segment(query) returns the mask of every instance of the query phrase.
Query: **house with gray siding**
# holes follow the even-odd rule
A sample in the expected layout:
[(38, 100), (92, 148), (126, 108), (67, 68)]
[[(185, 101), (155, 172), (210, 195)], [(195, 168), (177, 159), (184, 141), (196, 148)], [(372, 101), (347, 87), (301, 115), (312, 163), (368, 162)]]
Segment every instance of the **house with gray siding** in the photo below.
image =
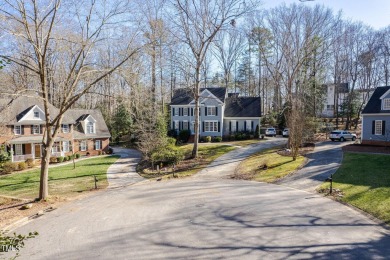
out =
[[(254, 132), (257, 126), (260, 126), (261, 112), (260, 97), (241, 97), (236, 94), (228, 94), (226, 88), (218, 87), (216, 88), (202, 88), (200, 91), (200, 117), (199, 132), (201, 137), (204, 136), (220, 137), (241, 131), (250, 132)], [(194, 134), (195, 118), (194, 114), (195, 104), (192, 92), (187, 89), (176, 89), (171, 102), (171, 129), (175, 130), (178, 132), (182, 130), (190, 130), (192, 135)]]
[(390, 146), (390, 85), (385, 87), (379, 87), (375, 90), (364, 109), (362, 112), (362, 135), (361, 133), (362, 144), (379, 145)]

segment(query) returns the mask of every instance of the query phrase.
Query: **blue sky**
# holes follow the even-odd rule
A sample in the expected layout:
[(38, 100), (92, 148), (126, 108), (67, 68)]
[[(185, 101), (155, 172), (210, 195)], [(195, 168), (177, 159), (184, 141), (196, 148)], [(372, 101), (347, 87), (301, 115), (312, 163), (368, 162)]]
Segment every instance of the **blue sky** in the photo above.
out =
[(268, 8), (276, 6), (284, 2), (287, 4), (294, 3), (309, 5), (321, 4), (332, 9), (337, 12), (340, 8), (343, 12), (344, 18), (349, 18), (356, 21), (361, 21), (368, 25), (372, 26), (375, 29), (380, 29), (390, 24), (390, 0), (318, 0), (302, 3), (298, 0), (262, 0), (263, 6), (264, 8)]

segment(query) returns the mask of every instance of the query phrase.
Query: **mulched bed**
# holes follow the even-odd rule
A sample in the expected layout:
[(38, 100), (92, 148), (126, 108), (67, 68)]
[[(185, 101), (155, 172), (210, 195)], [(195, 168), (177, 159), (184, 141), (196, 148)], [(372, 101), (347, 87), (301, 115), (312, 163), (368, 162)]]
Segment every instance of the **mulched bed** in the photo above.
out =
[(352, 152), (371, 153), (377, 153), (390, 154), (390, 147), (378, 146), (367, 145), (359, 144), (351, 144), (342, 147), (343, 152)]

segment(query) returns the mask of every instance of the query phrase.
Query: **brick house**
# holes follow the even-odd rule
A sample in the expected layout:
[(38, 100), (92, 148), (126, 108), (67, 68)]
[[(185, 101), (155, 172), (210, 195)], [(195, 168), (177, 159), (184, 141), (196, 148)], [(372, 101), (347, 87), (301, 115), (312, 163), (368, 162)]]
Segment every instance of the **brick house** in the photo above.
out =
[[(20, 96), (12, 100), (1, 100), (0, 105), (2, 104), (4, 108), (1, 112), (0, 121), (1, 126), (0, 137), (0, 144), (5, 144), (7, 150), (11, 152), (12, 156), (12, 161), (24, 161), (29, 158), (36, 159), (40, 159), (42, 155), (42, 143), (45, 131), (45, 118), (43, 102), (38, 96)], [(74, 153), (95, 155), (108, 150), (110, 134), (100, 110), (70, 109), (64, 115), (61, 127), (58, 132), (56, 139), (51, 152), (52, 156), (66, 156)], [(49, 104), (49, 112), (53, 117), (58, 113), (58, 109)]]

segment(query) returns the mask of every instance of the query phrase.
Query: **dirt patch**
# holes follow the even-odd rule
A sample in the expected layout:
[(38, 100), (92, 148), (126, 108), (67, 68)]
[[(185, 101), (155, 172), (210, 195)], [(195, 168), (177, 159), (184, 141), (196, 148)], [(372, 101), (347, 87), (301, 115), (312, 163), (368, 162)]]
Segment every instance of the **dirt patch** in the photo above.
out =
[(359, 144), (351, 144), (342, 147), (343, 152), (352, 152), (371, 153), (375, 153), (390, 154), (390, 147), (378, 146), (367, 145)]
[[(57, 196), (50, 197), (47, 201), (37, 201), (25, 200), (14, 198), (4, 197), (0, 197), (0, 230), (3, 229), (21, 219), (27, 217), (31, 219), (50, 211), (54, 210), (62, 205), (62, 204), (89, 196), (101, 190), (92, 190), (76, 196), (69, 198), (65, 198)], [(32, 203), (32, 208), (23, 209), (21, 208), (25, 205)]]
[[(315, 144), (313, 143), (304, 143), (299, 149), (299, 154), (303, 156), (307, 154), (308, 153), (313, 151), (315, 147)], [(280, 149), (282, 150), (278, 150), (277, 153), (282, 156), (291, 156), (291, 150), (289, 149)]]
[(330, 188), (327, 188), (323, 189), (317, 189), (318, 193), (323, 194), (326, 196), (331, 197), (337, 200), (338, 200), (343, 197), (344, 197), (345, 194), (339, 189), (332, 189), (332, 193), (330, 193)]

